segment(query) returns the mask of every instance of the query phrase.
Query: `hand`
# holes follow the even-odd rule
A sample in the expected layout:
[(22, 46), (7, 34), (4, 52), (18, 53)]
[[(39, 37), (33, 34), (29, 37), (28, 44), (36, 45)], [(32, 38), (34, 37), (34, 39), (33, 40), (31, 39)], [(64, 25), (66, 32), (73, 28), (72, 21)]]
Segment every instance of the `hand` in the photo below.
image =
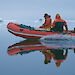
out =
[(38, 27), (41, 28), (43, 28), (43, 26)]

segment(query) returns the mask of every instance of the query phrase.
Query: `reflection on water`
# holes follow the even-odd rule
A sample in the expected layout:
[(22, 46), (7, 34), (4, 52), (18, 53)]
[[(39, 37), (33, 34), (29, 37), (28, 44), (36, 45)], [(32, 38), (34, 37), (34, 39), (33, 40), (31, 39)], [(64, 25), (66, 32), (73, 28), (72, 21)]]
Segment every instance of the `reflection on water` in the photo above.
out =
[[(4, 22), (4, 21), (0, 23), (0, 44), (1, 42), (0, 47), (0, 61), (1, 59), (0, 64), (1, 64), (0, 67), (0, 74), (3, 75), (22, 75), (20, 74), (25, 75), (25, 74), (30, 75), (50, 75), (48, 74), (57, 75), (75, 75), (75, 70), (74, 72), (75, 66), (74, 68), (75, 62), (75, 41), (68, 41), (67, 43), (67, 40), (63, 41), (65, 40), (60, 41), (60, 40), (55, 41), (51, 40), (47, 41), (29, 40), (30, 39), (26, 40), (24, 39), (13, 35), (8, 32), (7, 28), (7, 24), (9, 21)], [(61, 67), (57, 68), (55, 63), (58, 61), (58, 62), (61, 61), (56, 59), (62, 59), (61, 63), (62, 64), (56, 65)], [(30, 24), (30, 25), (34, 25), (38, 26), (39, 24), (35, 25), (37, 24), (31, 24), (31, 21)], [(74, 22), (74, 24), (72, 24), (73, 26), (75, 24)], [(68, 25), (72, 26), (71, 25), (71, 24)], [(29, 22), (27, 22), (28, 23), (29, 25)], [(21, 22), (20, 20), (19, 22)], [(25, 23), (26, 25), (26, 22)], [(23, 40), (25, 41), (22, 41)]]
[(33, 52), (38, 51), (42, 53), (43, 56), (44, 54), (44, 58), (45, 57), (43, 61), (44, 61), (44, 65), (45, 64), (51, 63), (52, 59), (53, 59), (57, 67), (59, 67), (61, 64), (62, 63), (66, 60), (67, 60), (67, 56), (69, 53), (68, 52), (69, 50), (73, 50), (75, 54), (75, 42), (74, 44), (75, 41), (69, 41), (65, 40), (67, 41), (63, 40), (64, 41), (60, 40), (61, 41), (56, 40), (52, 40), (47, 42), (47, 41), (33, 40), (25, 40), (23, 41), (22, 41), (18, 43), (12, 45), (8, 47), (8, 52), (7, 50), (8, 54), (8, 55), (12, 56), (13, 55), (18, 55), (18, 54), (22, 55), (26, 54), (25, 55), (30, 53)]

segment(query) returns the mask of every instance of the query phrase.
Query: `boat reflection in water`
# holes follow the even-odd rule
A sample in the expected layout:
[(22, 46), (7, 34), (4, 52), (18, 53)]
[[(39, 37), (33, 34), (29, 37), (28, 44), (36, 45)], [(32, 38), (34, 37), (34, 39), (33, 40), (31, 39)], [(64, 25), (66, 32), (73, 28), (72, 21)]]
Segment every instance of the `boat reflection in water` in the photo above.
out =
[(45, 57), (44, 63), (47, 64), (51, 62), (51, 61), (53, 57), (53, 61), (54, 60), (57, 67), (59, 67), (63, 61), (64, 62), (66, 59), (68, 54), (68, 50), (74, 50), (74, 54), (75, 52), (75, 41), (71, 41), (65, 40), (66, 41), (62, 40), (54, 40), (46, 41), (32, 40), (25, 40), (23, 41), (22, 41), (13, 45), (8, 47), (8, 55), (13, 56), (11, 55), (16, 55), (21, 54), (19, 55), (27, 54), (31, 52), (38, 51), (42, 52), (42, 53)]

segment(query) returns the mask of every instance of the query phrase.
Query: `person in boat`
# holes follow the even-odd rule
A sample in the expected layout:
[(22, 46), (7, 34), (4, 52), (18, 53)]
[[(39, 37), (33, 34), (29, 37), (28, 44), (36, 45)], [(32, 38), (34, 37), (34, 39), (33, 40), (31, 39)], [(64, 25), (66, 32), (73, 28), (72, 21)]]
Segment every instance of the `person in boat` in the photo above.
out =
[(44, 15), (45, 21), (42, 26), (39, 27), (41, 28), (45, 28), (43, 29), (51, 28), (51, 24), (52, 20), (51, 21), (51, 16), (46, 13)]
[(51, 55), (51, 51), (49, 50), (43, 50), (45, 51), (41, 51), (44, 55), (45, 57), (44, 64), (47, 64), (51, 62), (51, 57), (52, 59)]
[(60, 66), (63, 61), (64, 63), (64, 60), (66, 60), (68, 52), (67, 48), (65, 53), (64, 55), (64, 50), (62, 49), (63, 50), (59, 49), (54, 49), (52, 50), (51, 51), (53, 59), (54, 60), (57, 67), (59, 67)]
[(61, 18), (60, 14), (56, 14), (55, 20), (54, 21), (52, 25), (52, 31), (59, 32), (63, 32), (64, 30), (63, 26), (64, 27), (65, 25), (66, 31), (68, 31), (67, 22), (65, 20), (61, 19)]

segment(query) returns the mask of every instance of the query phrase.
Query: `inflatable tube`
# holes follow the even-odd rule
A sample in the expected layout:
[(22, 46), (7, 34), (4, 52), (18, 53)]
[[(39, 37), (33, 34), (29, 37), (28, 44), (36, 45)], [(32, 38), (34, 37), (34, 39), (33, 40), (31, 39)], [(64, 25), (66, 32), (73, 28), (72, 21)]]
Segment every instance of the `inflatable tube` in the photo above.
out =
[(69, 32), (63, 31), (63, 33), (59, 33), (48, 31), (44, 29), (36, 29), (33, 27), (28, 26), (20, 24), (12, 23), (8, 23), (7, 27), (9, 32), (17, 36), (19, 36), (25, 38), (38, 39), (42, 38), (41, 37), (49, 35), (49, 36), (53, 35), (57, 35), (57, 36), (62, 34), (63, 35), (75, 36), (75, 32), (73, 31), (67, 31)]

